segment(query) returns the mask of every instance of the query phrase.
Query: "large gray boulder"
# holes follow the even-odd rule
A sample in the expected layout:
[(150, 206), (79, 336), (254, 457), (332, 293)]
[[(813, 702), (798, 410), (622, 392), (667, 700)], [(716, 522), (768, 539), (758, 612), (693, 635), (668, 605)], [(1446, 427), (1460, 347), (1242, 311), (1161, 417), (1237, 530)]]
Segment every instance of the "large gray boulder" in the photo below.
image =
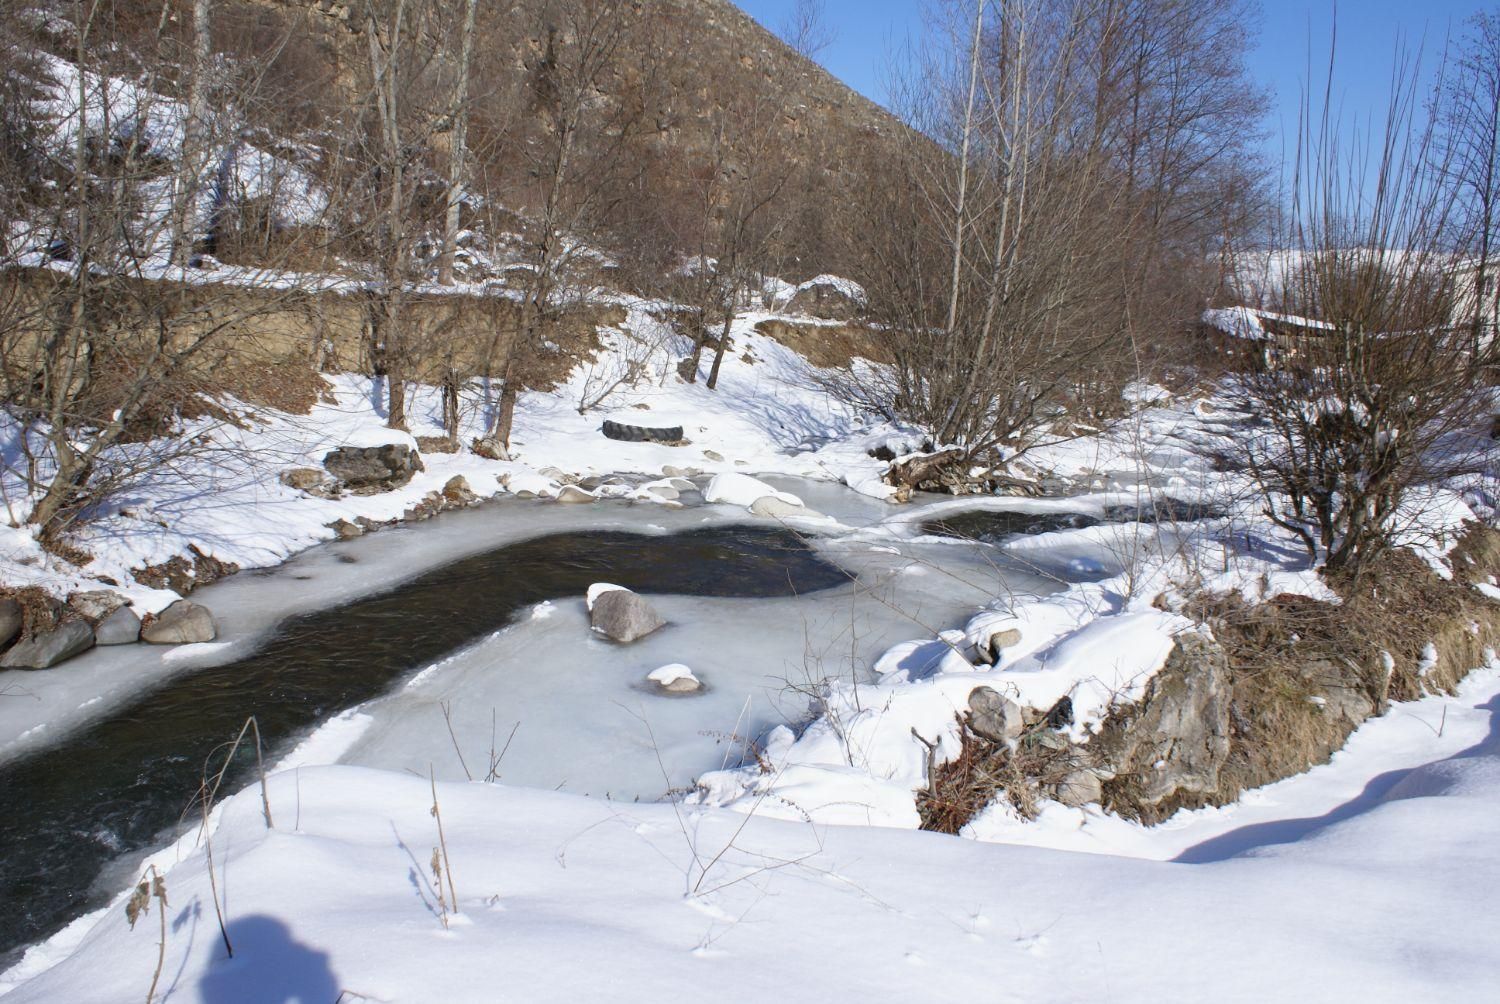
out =
[(192, 644), (213, 641), (217, 635), (216, 625), (209, 611), (198, 605), (181, 599), (168, 607), (141, 631), (141, 639), (151, 644), (166, 645)]
[(52, 630), (39, 633), (11, 648), (0, 661), (0, 668), (37, 670), (51, 668), (93, 647), (95, 643), (94, 631), (86, 621), (74, 618), (63, 621)]
[(1113, 774), (1134, 779), (1133, 804), (1147, 812), (1159, 805), (1165, 812), (1184, 804), (1197, 804), (1219, 790), (1220, 772), (1230, 756), (1232, 680), (1225, 651), (1207, 634), (1191, 632), (1180, 635), (1163, 668), (1150, 680), (1143, 698), (1108, 722), (1100, 744)]
[(864, 289), (852, 281), (831, 275), (821, 275), (799, 285), (785, 308), (788, 313), (830, 320), (852, 320), (864, 314), (868, 300)]
[(624, 589), (615, 589), (600, 594), (594, 599), (590, 611), (591, 626), (594, 631), (619, 643), (628, 644), (646, 636), (663, 627), (666, 623), (646, 600), (635, 593)]
[(109, 646), (135, 643), (140, 640), (142, 621), (129, 606), (121, 606), (103, 618), (95, 627), (96, 643), (101, 646)]
[(20, 603), (12, 598), (0, 599), (0, 649), (2, 649), (18, 636), (24, 624), (24, 612)]
[(371, 447), (342, 447), (331, 451), (323, 458), (323, 467), (354, 494), (365, 495), (389, 491), (409, 483), (415, 474), (425, 469), (419, 453), (408, 445), (399, 442)]

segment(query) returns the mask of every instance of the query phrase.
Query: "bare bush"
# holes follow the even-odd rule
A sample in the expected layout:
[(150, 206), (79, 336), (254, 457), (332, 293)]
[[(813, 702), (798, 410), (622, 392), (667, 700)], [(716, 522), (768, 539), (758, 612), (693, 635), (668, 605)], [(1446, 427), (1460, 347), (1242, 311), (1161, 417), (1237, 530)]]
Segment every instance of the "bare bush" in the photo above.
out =
[[(214, 264), (195, 255), (184, 263), (182, 247), (202, 248), (220, 206), (245, 196), (237, 165), (250, 157), (276, 158), (244, 141), (243, 122), (262, 99), (256, 75), (232, 61), (201, 80), (204, 87), (225, 85), (212, 116), (170, 97), (183, 73), (164, 18), (135, 28), (147, 32), (123, 67), (129, 76), (115, 75), (124, 57), (106, 41), (120, 28), (117, 5), (106, 0), (71, 5), (71, 21), (53, 20), (36, 40), (66, 55), (13, 61), (18, 102), (7, 106), (8, 128), (25, 143), (0, 160), (0, 190), (29, 192), (26, 201), (7, 206), (10, 228), (0, 269), (0, 392), (11, 420), (10, 474), (24, 484), (30, 507), (25, 517), (50, 543), (138, 475), (205, 446), (199, 437), (163, 440), (181, 420), (215, 414), (216, 368), (227, 355), (231, 332), (241, 361), (254, 354), (253, 321), (303, 292), (294, 275), (268, 283), (246, 272), (200, 281), (197, 268)], [(257, 178), (258, 195), (310, 217), (322, 211), (295, 171)], [(184, 150), (196, 169), (180, 170)]]
[(1210, 263), (1225, 231), (1243, 223), (1228, 207), (1251, 201), (1256, 167), (1244, 146), (1262, 103), (1228, 41), (1242, 37), (1244, 4), (1186, 5), (1164, 1), (1043, 4), (1023, 0), (950, 5), (950, 45), (904, 84), (909, 117), (936, 145), (915, 137), (864, 225), (865, 277), (875, 315), (889, 327), (893, 368), (854, 374), (849, 388), (862, 403), (924, 427), (942, 444), (961, 447), (969, 461), (991, 466), (1025, 452), (1065, 408), (1106, 416), (1125, 381), (1141, 373), (1146, 348), (1188, 328), (1213, 284)]
[[(1454, 433), (1473, 422), (1487, 400), (1486, 371), (1492, 352), (1452, 327), (1454, 295), (1453, 248), (1462, 244), (1462, 220), (1441, 180), (1445, 169), (1431, 124), (1418, 124), (1415, 65), (1399, 58), (1394, 93), (1370, 160), (1347, 152), (1342, 122), (1305, 101), (1291, 204), (1282, 222), (1280, 240), (1295, 262), (1284, 282), (1282, 309), (1313, 321), (1277, 347), (1244, 355), (1243, 406), (1261, 419), (1264, 431), (1245, 440), (1245, 459), (1260, 488), (1268, 517), (1300, 536), (1311, 556), (1331, 570), (1356, 575), (1387, 547), (1401, 524), (1417, 521), (1421, 490), (1457, 473), (1466, 461), (1448, 444)], [(1333, 89), (1331, 65), (1325, 103)]]

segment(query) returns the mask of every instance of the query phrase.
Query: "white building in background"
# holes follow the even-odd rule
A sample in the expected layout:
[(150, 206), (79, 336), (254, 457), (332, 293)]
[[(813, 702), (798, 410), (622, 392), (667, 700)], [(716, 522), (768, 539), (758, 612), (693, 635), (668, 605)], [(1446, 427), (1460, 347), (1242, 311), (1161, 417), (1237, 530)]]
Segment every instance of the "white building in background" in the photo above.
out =
[(1465, 326), (1473, 320), (1477, 312), (1484, 329), (1493, 335), (1500, 331), (1500, 256), (1492, 256), (1485, 264), (1479, 259), (1468, 259), (1457, 262), (1452, 268), (1454, 299), (1452, 321), (1455, 327)]

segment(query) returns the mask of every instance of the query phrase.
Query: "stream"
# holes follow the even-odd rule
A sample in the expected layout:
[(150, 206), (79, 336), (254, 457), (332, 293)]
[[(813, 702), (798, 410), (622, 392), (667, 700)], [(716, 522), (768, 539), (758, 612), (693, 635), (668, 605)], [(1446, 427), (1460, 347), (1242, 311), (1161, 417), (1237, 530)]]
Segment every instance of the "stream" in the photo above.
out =
[[(238, 576), (217, 587), (220, 597), (289, 594), (327, 582), (328, 606), (282, 617), (200, 666), (142, 682), (100, 716), (0, 764), (0, 838), (6, 849), (0, 870), (0, 966), (131, 883), (141, 855), (196, 822), (199, 785), (222, 766), (225, 749), (253, 714), (259, 727), (268, 767), (321, 724), (358, 707), (358, 733), (334, 754), (340, 762), (428, 774), (443, 780), (483, 779), (497, 745), (506, 747), (495, 780), (619, 799), (659, 798), (743, 754), (743, 739), (807, 719), (809, 693), (829, 674), (861, 674), (888, 645), (948, 626), (1002, 591), (1039, 593), (1058, 588), (1057, 576), (964, 547), (871, 541), (844, 524), (830, 537), (811, 537), (770, 525), (729, 524), (706, 509), (641, 517), (628, 507), (575, 516), (543, 515), (535, 524), (542, 534), (444, 560), (403, 581), (392, 565), (425, 534), (470, 535), (508, 514), (498, 506), (453, 516), (396, 538), (320, 548), (280, 568)], [(581, 596), (600, 580), (650, 594), (669, 626), (633, 646), (617, 646), (589, 632)], [(682, 697), (658, 695), (643, 680), (653, 667), (689, 661), (705, 683), (703, 693)], [(94, 674), (128, 670), (156, 654), (141, 646), (90, 654)], [(226, 769), (221, 794), (233, 792), (255, 778), (255, 746), (246, 742)], [(875, 510), (852, 498), (840, 518), (873, 523)], [(360, 572), (360, 544), (371, 554), (386, 548), (385, 567)], [(391, 583), (367, 582), (349, 598), (338, 583), (364, 575)], [(853, 493), (823, 489), (820, 504), (837, 505)], [(1019, 519), (1004, 532), (1027, 533)]]
[[(0, 954), (41, 938), (106, 898), (91, 889), (108, 860), (157, 844), (161, 834), (192, 814), (206, 759), (255, 715), (265, 745), (274, 751), (318, 722), (380, 693), (410, 671), (506, 625), (519, 611), (543, 601), (582, 594), (594, 581), (609, 580), (644, 593), (750, 598), (808, 593), (848, 583), (844, 572), (815, 556), (797, 536), (781, 530), (728, 525), (658, 537), (617, 532), (557, 534), (512, 544), (431, 571), (388, 592), (286, 621), (253, 655), (173, 680), (68, 737), (64, 749), (44, 750), (0, 768), (0, 844), (6, 848), (0, 869)], [(241, 787), (254, 767), (254, 749), (245, 744), (225, 780), (226, 793)]]

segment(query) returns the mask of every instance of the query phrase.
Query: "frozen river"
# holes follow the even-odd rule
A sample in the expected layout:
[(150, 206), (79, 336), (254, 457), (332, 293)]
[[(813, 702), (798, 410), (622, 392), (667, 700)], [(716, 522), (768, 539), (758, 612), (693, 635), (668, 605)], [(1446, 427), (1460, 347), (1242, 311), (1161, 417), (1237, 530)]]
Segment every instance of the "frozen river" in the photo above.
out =
[[(994, 549), (889, 535), (880, 526), (893, 510), (838, 486), (782, 481), (832, 520), (793, 530), (688, 496), (683, 510), (609, 503), (583, 508), (504, 500), (422, 524), (315, 549), (276, 569), (239, 575), (194, 595), (220, 618), (223, 643), (165, 651), (144, 646), (96, 651), (56, 670), (4, 680), (18, 695), (0, 711), (0, 838), (8, 848), (0, 868), (0, 897), (13, 907), (0, 922), (0, 953), (41, 938), (125, 883), (140, 851), (158, 844), (187, 818), (207, 761), (255, 715), (273, 761), (316, 732), (316, 758), (460, 779), (491, 775), (492, 751), (505, 750), (495, 772), (501, 782), (626, 800), (659, 798), (736, 758), (771, 726), (806, 721), (820, 680), (868, 678), (870, 663), (892, 644), (948, 628), (997, 595), (1046, 593), (1059, 585), (1051, 571), (1006, 560)], [(590, 632), (582, 595), (601, 580), (649, 593), (668, 626), (634, 645), (618, 646)], [(706, 685), (699, 694), (667, 697), (645, 685), (647, 673), (667, 663), (687, 663)], [(246, 748), (229, 776), (232, 787), (250, 778), (254, 754)]]

